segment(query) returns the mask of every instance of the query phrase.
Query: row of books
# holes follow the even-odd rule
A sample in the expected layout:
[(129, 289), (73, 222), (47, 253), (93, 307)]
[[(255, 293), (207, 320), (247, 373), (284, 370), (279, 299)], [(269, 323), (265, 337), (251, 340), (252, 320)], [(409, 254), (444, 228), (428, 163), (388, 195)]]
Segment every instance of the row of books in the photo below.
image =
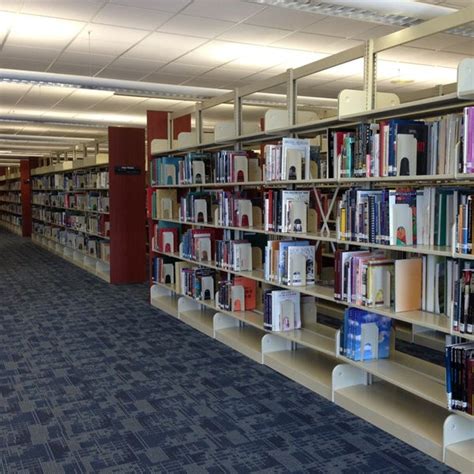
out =
[(336, 233), (338, 239), (343, 240), (400, 246), (425, 245), (451, 246), (453, 239), (453, 228), (455, 221), (455, 213), (458, 191), (451, 189), (442, 189), (431, 187), (427, 187), (420, 189), (404, 188), (392, 189), (363, 189), (351, 188), (344, 193), (338, 204), (336, 219)]
[(356, 308), (345, 308), (343, 325), (341, 329), (340, 348), (340, 354), (354, 361), (360, 361), (375, 360), (389, 357), (390, 353), (390, 346), (392, 327), (392, 319), (372, 312)]
[(51, 193), (34, 193), (32, 199), (32, 203), (36, 205), (46, 206), (76, 210), (102, 212), (106, 213), (109, 212), (110, 206), (110, 201), (109, 196), (96, 192), (90, 191), (86, 193), (72, 193), (74, 194), (57, 192)]
[(330, 131), (329, 138), (330, 159), (336, 158), (337, 168), (336, 176), (343, 178), (432, 175), (452, 174), (456, 171), (467, 173), (474, 173), (474, 160), (472, 156), (473, 115), (474, 107), (466, 107), (463, 114), (451, 114), (432, 121), (422, 121), (395, 119), (374, 124), (360, 124), (354, 128), (344, 130)]
[(448, 409), (466, 412), (472, 415), (474, 414), (474, 342), (455, 344), (446, 346), (445, 356), (446, 376), (446, 386), (448, 405)]
[(181, 288), (184, 294), (198, 301), (213, 300), (215, 299), (215, 278), (216, 274), (215, 270), (200, 268), (181, 268), (181, 272), (180, 276), (181, 282), (180, 281)]
[(218, 282), (217, 289), (217, 299), (216, 303), (219, 308), (231, 311), (249, 311), (256, 308), (257, 296), (257, 286), (256, 281), (243, 277), (237, 276), (229, 280), (222, 280)]
[(32, 215), (33, 219), (48, 223), (66, 227), (80, 232), (91, 233), (105, 237), (110, 236), (110, 220), (108, 215), (93, 216), (80, 214), (75, 214), (68, 211), (56, 212), (50, 210), (46, 208), (33, 208)]
[[(453, 330), (462, 334), (474, 334), (474, 270), (471, 266), (471, 262), (459, 262), (458, 260), (448, 259), (443, 260), (438, 258), (427, 270), (428, 279), (430, 276), (429, 271), (435, 272), (435, 280), (434, 297), (441, 299), (440, 312), (444, 309), (447, 316), (452, 318), (453, 324)], [(427, 307), (428, 310), (432, 308)]]
[(250, 271), (253, 269), (252, 246), (248, 240), (217, 240), (215, 247), (215, 262), (218, 267), (228, 270), (237, 271)]
[(264, 292), (264, 329), (271, 331), (288, 331), (301, 328), (301, 296), (298, 292), (290, 290), (273, 290), (269, 289)]
[(17, 191), (21, 190), (21, 183), (20, 179), (16, 179), (18, 180), (14, 180), (6, 181), (4, 184), (0, 184), (0, 192)]
[(152, 186), (163, 185), (190, 184), (228, 183), (247, 182), (250, 175), (255, 179), (260, 179), (259, 158), (251, 152), (223, 150), (213, 154), (209, 153), (190, 153), (183, 157), (168, 156), (155, 158), (151, 161), (150, 170)]
[(264, 229), (267, 231), (287, 232), (296, 233), (294, 232), (306, 233), (308, 226), (308, 210), (310, 203), (310, 191), (269, 190), (264, 193)]
[(0, 197), (0, 202), (4, 202), (21, 204), (21, 194), (17, 193), (7, 192), (1, 194)]
[(109, 242), (71, 230), (62, 229), (42, 223), (33, 222), (33, 233), (39, 235), (43, 236), (73, 250), (77, 250), (90, 256), (108, 263), (110, 260), (110, 246)]
[(109, 189), (109, 171), (90, 171), (76, 171), (68, 173), (59, 173), (48, 175), (32, 177), (32, 188), (38, 190), (48, 190), (53, 189), (70, 191), (78, 189)]
[(11, 214), (7, 214), (0, 212), (0, 220), (7, 223), (18, 226), (22, 226), (22, 217), (18, 215)]
[(174, 265), (173, 263), (166, 263), (164, 259), (160, 257), (153, 257), (152, 262), (152, 281), (164, 284), (171, 285), (175, 284), (174, 276), (175, 272)]
[(22, 215), (22, 206), (17, 204), (12, 204), (4, 203), (0, 202), (0, 211), (2, 211), (6, 213), (10, 213), (20, 215)]
[(266, 280), (285, 284), (292, 286), (306, 286), (315, 284), (317, 271), (316, 266), (316, 249), (314, 245), (310, 245), (309, 241), (301, 240), (269, 240), (265, 248), (264, 273)]
[(281, 144), (275, 144), (266, 145), (264, 149), (265, 169), (265, 181), (298, 180), (311, 179), (311, 148), (309, 139), (283, 138)]

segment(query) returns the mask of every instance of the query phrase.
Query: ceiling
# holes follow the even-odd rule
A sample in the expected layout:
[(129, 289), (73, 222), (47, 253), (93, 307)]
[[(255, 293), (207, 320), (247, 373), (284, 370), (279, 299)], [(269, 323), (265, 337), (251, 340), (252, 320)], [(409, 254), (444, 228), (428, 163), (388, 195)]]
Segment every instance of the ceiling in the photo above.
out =
[[(397, 31), (398, 27), (311, 13), (236, 0), (0, 0), (0, 68), (4, 68), (203, 87), (230, 89), (262, 79), (363, 43), (367, 39)], [(29, 135), (71, 137), (71, 143), (79, 137), (97, 138), (105, 136), (105, 126), (111, 124), (145, 125), (145, 110), (177, 110), (190, 104), (182, 101), (116, 95), (112, 92), (0, 82), (0, 151), (12, 142), (1, 135)], [(445, 33), (379, 54), (378, 89), (401, 94), (455, 81), (458, 61), (474, 52), (473, 39)], [(302, 94), (323, 97), (336, 97), (341, 88), (358, 88), (362, 86), (362, 61), (355, 61), (300, 81), (299, 90)], [(473, 5), (472, 0), (424, 1), (458, 10)], [(257, 120), (266, 109), (258, 106), (246, 114), (247, 120)], [(220, 118), (221, 111), (217, 110), (206, 117), (211, 122)], [(354, 0), (360, 5), (365, 0)]]

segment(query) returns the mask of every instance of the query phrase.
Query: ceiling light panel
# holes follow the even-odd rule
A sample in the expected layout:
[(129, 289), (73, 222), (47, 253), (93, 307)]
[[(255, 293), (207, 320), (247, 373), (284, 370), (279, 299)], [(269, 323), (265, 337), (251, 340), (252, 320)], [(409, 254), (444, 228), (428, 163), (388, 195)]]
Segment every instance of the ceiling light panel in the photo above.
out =
[(61, 48), (75, 37), (86, 24), (82, 22), (74, 21), (41, 16), (25, 15), (16, 15), (11, 26), (11, 30), (7, 41), (9, 45), (18, 46), (30, 46), (33, 44), (37, 47), (52, 47)]
[(299, 30), (317, 22), (326, 17), (315, 13), (311, 13), (304, 11), (292, 10), (288, 9), (283, 16), (280, 8), (269, 6), (257, 14), (247, 19), (245, 23), (261, 26), (265, 26), (290, 30)]

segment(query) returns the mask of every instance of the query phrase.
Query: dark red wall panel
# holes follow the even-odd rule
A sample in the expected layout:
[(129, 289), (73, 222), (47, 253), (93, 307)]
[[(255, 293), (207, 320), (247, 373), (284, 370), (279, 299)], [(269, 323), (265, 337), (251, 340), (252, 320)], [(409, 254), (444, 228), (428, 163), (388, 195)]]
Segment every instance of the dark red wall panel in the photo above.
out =
[(177, 141), (178, 135), (179, 133), (184, 132), (191, 132), (191, 116), (192, 115), (188, 114), (177, 118), (173, 120), (173, 139)]
[(23, 237), (30, 237), (32, 230), (32, 207), (31, 202), (32, 198), (31, 193), (31, 184), (30, 165), (31, 165), (29, 160), (21, 160), (20, 165), (20, 171), (22, 212), (22, 233)]
[[(146, 281), (146, 257), (145, 224), (146, 215), (145, 206), (145, 129), (135, 128), (109, 127), (109, 165), (111, 240), (111, 283), (115, 284), (138, 283)], [(116, 173), (116, 166), (131, 166), (140, 169), (140, 175), (121, 175)]]

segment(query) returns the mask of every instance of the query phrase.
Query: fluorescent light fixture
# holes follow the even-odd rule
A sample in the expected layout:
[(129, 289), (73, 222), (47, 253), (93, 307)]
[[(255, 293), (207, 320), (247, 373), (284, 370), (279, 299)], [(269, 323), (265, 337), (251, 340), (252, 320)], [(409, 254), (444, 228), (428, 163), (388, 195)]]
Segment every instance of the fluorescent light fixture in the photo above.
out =
[[(427, 4), (410, 0), (331, 0), (331, 2), (321, 2), (317, 0), (244, 0), (250, 3), (254, 3), (294, 9), (324, 15), (395, 26), (408, 27), (422, 22), (428, 19), (455, 12), (455, 9), (433, 4)], [(449, 33), (462, 36), (474, 37), (474, 27), (469, 25), (445, 31)]]
[(43, 135), (28, 135), (6, 134), (0, 134), (0, 140), (23, 141), (27, 140), (32, 141), (45, 142), (43, 141), (52, 142), (82, 142), (92, 142), (96, 139), (93, 138), (75, 137), (53, 136)]

